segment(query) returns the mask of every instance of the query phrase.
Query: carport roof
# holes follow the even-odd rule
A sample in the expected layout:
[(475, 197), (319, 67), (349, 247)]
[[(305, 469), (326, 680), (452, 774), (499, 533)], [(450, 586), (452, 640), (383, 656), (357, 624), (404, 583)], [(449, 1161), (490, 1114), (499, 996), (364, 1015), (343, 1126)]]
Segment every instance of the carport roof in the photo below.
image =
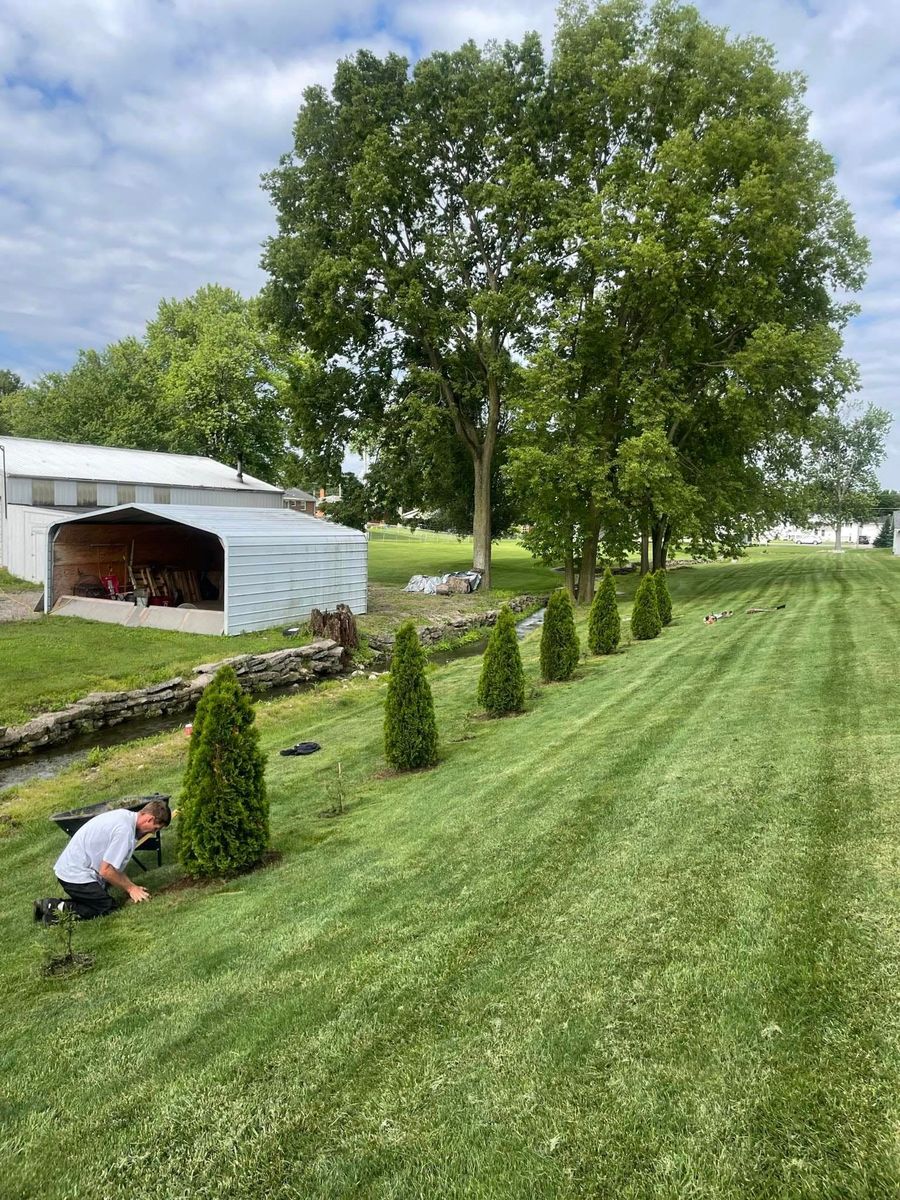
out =
[(366, 533), (286, 509), (131, 503), (79, 515), (57, 522), (57, 529), (72, 524), (148, 524), (162, 521), (184, 525), (215, 535), (230, 544), (282, 544), (287, 540), (305, 543), (314, 542), (328, 543), (366, 540)]

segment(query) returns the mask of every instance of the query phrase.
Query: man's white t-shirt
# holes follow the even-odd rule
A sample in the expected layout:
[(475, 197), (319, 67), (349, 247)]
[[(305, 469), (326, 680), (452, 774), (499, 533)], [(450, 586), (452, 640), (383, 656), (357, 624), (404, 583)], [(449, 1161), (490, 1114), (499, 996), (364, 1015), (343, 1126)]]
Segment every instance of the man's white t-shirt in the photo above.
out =
[(120, 809), (98, 815), (87, 822), (73, 835), (55, 864), (54, 871), (57, 878), (67, 883), (80, 884), (102, 882), (99, 869), (103, 861), (121, 871), (131, 858), (136, 844), (136, 825), (138, 813)]

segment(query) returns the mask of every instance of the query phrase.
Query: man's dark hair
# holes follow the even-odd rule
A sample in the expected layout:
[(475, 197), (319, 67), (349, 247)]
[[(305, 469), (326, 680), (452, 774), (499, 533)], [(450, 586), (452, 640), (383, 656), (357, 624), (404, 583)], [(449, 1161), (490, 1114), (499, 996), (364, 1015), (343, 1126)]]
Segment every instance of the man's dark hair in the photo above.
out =
[(166, 801), (156, 799), (150, 801), (142, 807), (141, 812), (151, 814), (162, 827), (167, 827), (171, 822), (172, 816), (170, 808)]

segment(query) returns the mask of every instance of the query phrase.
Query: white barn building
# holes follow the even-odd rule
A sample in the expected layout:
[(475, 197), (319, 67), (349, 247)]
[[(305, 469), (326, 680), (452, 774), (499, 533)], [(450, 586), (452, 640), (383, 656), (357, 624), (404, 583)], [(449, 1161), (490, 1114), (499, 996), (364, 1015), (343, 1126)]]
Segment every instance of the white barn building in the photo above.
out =
[(52, 524), (78, 514), (135, 502), (148, 504), (282, 509), (283, 490), (209, 458), (21, 438), (0, 435), (0, 564), (16, 576), (43, 585), (46, 579), (47, 531)]

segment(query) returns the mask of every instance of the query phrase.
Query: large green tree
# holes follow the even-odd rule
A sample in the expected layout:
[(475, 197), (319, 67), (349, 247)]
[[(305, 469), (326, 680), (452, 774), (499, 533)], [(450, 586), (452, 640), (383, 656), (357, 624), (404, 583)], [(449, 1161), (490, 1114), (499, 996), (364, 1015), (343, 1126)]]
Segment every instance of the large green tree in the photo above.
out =
[[(594, 481), (582, 477), (569, 520), (580, 554), (580, 599), (590, 598), (598, 539), (628, 531), (610, 498), (626, 499), (631, 521), (652, 547), (653, 567), (662, 566), (673, 527), (709, 539), (749, 510), (759, 511), (764, 473), (759, 461), (769, 443), (786, 434), (799, 438), (821, 401), (838, 397), (853, 383), (853, 369), (841, 359), (841, 330), (851, 310), (834, 297), (860, 287), (867, 251), (834, 184), (834, 164), (809, 134), (800, 78), (776, 70), (772, 49), (758, 39), (730, 39), (690, 8), (664, 2), (648, 9), (638, 0), (614, 0), (591, 7), (575, 4), (562, 11), (552, 69), (556, 175), (565, 182), (546, 234), (564, 252), (552, 314), (538, 341), (567, 366), (556, 378), (554, 408), (540, 369), (526, 373), (521, 409), (528, 447), (597, 463)], [(528, 503), (528, 516), (537, 530), (560, 519), (553, 504)], [(625, 443), (631, 484), (622, 492), (619, 479)]]
[(294, 148), (265, 181), (278, 216), (278, 232), (265, 247), (269, 311), (290, 337), (299, 334), (328, 370), (340, 371), (346, 383), (341, 419), (326, 413), (323, 424), (332, 437), (339, 423), (346, 438), (365, 436), (365, 426), (397, 400), (397, 388), (444, 413), (472, 464), (474, 565), (490, 584), (493, 470), (514, 360), (530, 344), (539, 298), (545, 294), (543, 229), (546, 190), (553, 187), (546, 154), (548, 98), (544, 57), (538, 37), (529, 34), (521, 43), (480, 49), (470, 42), (452, 53), (433, 53), (410, 70), (407, 61), (393, 54), (381, 60), (365, 50), (338, 65), (331, 93), (318, 86), (307, 90), (294, 129)]
[(248, 301), (231, 289), (209, 284), (184, 300), (163, 300), (147, 329), (148, 355), (155, 368), (164, 414), (167, 449), (183, 453), (204, 455), (232, 464), (240, 462), (247, 471), (267, 479), (277, 478), (286, 450), (286, 430), (280, 357), (285, 353), (259, 319), (256, 301)]
[(804, 474), (806, 507), (808, 513), (825, 519), (835, 527), (835, 550), (842, 549), (842, 525), (845, 520), (870, 518), (876, 510), (880, 493), (876, 470), (884, 459), (886, 438), (891, 424), (890, 414), (870, 404), (864, 411), (854, 410), (853, 406), (830, 407), (817, 414), (811, 428)]
[(288, 404), (298, 363), (304, 367), (309, 359), (262, 325), (258, 303), (220, 285), (208, 285), (186, 299), (162, 301), (143, 338), (127, 338), (100, 351), (82, 350), (69, 372), (52, 372), (4, 398), (3, 410), (13, 435), (208, 456), (237, 466), (239, 459), (248, 472), (273, 481), (290, 468)]
[(4, 405), (11, 433), (19, 436), (152, 450), (168, 449), (157, 376), (143, 343), (135, 338), (128, 338), (100, 350), (81, 350), (73, 367), (67, 372), (51, 372), (6, 398)]

